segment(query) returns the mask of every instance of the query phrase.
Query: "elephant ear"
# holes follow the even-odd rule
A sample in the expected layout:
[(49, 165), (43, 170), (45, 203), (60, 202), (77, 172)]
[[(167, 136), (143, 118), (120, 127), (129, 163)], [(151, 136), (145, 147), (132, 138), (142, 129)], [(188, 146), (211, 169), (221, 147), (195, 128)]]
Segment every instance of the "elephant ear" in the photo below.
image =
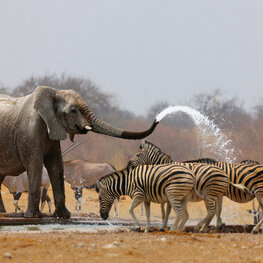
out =
[(39, 114), (45, 122), (47, 126), (49, 138), (52, 140), (63, 140), (67, 138), (67, 134), (65, 129), (60, 124), (58, 120), (54, 111), (55, 107), (55, 102), (56, 98), (57, 90), (53, 88), (44, 86), (38, 86), (35, 91), (34, 94), (34, 108)]

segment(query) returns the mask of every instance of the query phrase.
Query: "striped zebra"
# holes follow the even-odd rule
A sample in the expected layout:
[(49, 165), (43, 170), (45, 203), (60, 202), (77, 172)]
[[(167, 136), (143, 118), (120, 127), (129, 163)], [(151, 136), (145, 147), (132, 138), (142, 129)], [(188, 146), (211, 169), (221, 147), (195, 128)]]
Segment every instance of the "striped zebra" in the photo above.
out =
[[(243, 163), (235, 164), (224, 162), (218, 162), (216, 161), (212, 164), (219, 167), (227, 173), (230, 179), (230, 181), (236, 184), (243, 185), (249, 191), (241, 191), (230, 184), (226, 193), (226, 196), (233, 201), (240, 203), (244, 203), (248, 202), (252, 200), (256, 197), (262, 210), (263, 208), (263, 165), (258, 164), (254, 164), (254, 161), (249, 160), (245, 160)], [(254, 234), (258, 233), (260, 228), (263, 223), (263, 219), (261, 219), (252, 230)], [(206, 163), (207, 160), (211, 161), (212, 160), (207, 158), (205, 159), (201, 159), (189, 161), (186, 162)]]
[[(156, 147), (154, 152), (153, 150), (152, 152), (153, 148), (149, 151), (147, 152), (150, 156), (145, 155), (140, 152), (138, 153), (136, 153), (135, 157), (134, 157), (128, 161), (127, 167), (132, 166), (130, 167), (135, 167), (140, 165), (143, 164), (168, 164), (173, 162), (170, 156), (166, 154), (161, 155), (157, 154), (155, 154), (156, 150), (158, 153), (159, 149), (160, 148)], [(147, 146), (148, 142), (144, 140), (143, 140), (139, 147), (142, 152)], [(161, 210), (162, 220), (164, 223), (165, 217), (165, 211), (164, 204), (161, 204)], [(143, 214), (143, 204), (141, 204), (141, 217)], [(152, 161), (147, 161), (150, 159)], [(137, 157), (138, 154), (138, 159)]]
[[(247, 213), (253, 214), (254, 222), (255, 225), (259, 223), (259, 221), (263, 218), (262, 215), (262, 210), (259, 203), (258, 208), (256, 208), (255, 201), (255, 199), (253, 199), (252, 202), (252, 211), (251, 209), (247, 210), (249, 212)], [(248, 159), (249, 160), (244, 160), (239, 163), (252, 164), (259, 164), (259, 162), (257, 161), (252, 160)]]
[(169, 164), (165, 164), (163, 165), (150, 165), (138, 166), (133, 169), (132, 167), (121, 170), (105, 176), (96, 182), (96, 190), (99, 194), (100, 210), (101, 217), (105, 220), (107, 219), (114, 200), (122, 195), (127, 195), (132, 198), (132, 202), (129, 208), (129, 211), (136, 224), (136, 229), (140, 230), (140, 225), (133, 211), (140, 203), (144, 202), (145, 206), (147, 222), (146, 232), (149, 232), (150, 226), (150, 202), (163, 203), (169, 202), (171, 206), (175, 211), (177, 216), (171, 230), (176, 230), (181, 231), (189, 217), (187, 211), (186, 204), (191, 195), (194, 188), (195, 178), (191, 170), (183, 165)]
[[(194, 163), (183, 163), (194, 172), (196, 181), (195, 189), (196, 195), (192, 195), (192, 198), (188, 201), (195, 202), (204, 200), (206, 205), (207, 213), (206, 220), (209, 220), (209, 224), (216, 213), (217, 219), (216, 225), (219, 229), (223, 225), (221, 217), (222, 200), (228, 188), (229, 183), (230, 183), (228, 175), (224, 171), (217, 167), (205, 164), (200, 166), (200, 164)], [(162, 152), (158, 147), (151, 143), (145, 140), (143, 140), (140, 146), (140, 151), (129, 161), (128, 166), (135, 167), (138, 165), (147, 164), (152, 164), (171, 163), (173, 162), (170, 156)], [(170, 209), (168, 203), (167, 207), (167, 211), (165, 217), (165, 223), (167, 223), (169, 215)], [(247, 190), (241, 185), (232, 183), (233, 187), (237, 187), (243, 190)], [(198, 232), (202, 226), (202, 222), (195, 227), (195, 232)], [(217, 160), (210, 159), (205, 160), (212, 164)], [(208, 225), (206, 225), (203, 230), (206, 231), (208, 230)]]

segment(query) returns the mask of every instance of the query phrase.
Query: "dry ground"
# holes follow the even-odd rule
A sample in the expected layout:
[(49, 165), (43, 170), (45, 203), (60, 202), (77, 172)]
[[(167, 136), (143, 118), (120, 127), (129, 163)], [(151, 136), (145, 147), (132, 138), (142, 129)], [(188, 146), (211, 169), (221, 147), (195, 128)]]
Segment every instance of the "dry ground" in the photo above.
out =
[[(92, 233), (83, 233), (75, 231), (63, 231), (47, 232), (31, 231), (26, 233), (6, 232), (0, 231), (0, 262), (18, 262), (22, 263), (27, 262), (76, 262), (80, 263), (85, 262), (200, 262), (263, 262), (263, 240), (262, 235), (240, 234), (208, 234), (176, 233), (164, 232), (166, 233), (153, 232), (149, 234), (130, 232), (128, 228), (105, 230), (98, 230)], [(252, 217), (247, 213), (247, 209), (251, 208), (251, 203), (245, 204), (237, 204), (225, 199), (222, 214), (223, 220), (228, 223), (235, 224), (251, 224), (253, 221)], [(96, 192), (91, 190), (84, 190), (83, 203), (83, 213), (94, 213), (98, 214), (98, 201)], [(205, 214), (205, 209), (203, 203), (189, 203), (189, 214), (192, 219), (197, 219), (202, 218)], [(130, 218), (128, 211), (128, 206), (131, 200), (127, 197), (118, 203), (119, 213), (119, 218)], [(14, 212), (12, 197), (8, 192), (7, 189), (3, 187), (3, 197), (7, 212)], [(68, 185), (66, 185), (66, 203), (69, 210), (74, 212), (74, 194)], [(156, 222), (160, 222), (160, 206), (154, 204), (152, 207), (152, 220)], [(20, 204), (23, 209), (26, 209), (27, 193), (21, 196)], [(140, 207), (135, 211), (141, 221), (146, 218), (140, 216)], [(170, 221), (174, 221), (174, 213)], [(51, 190), (49, 190), (50, 197), (52, 195)], [(110, 215), (113, 217), (113, 210)]]

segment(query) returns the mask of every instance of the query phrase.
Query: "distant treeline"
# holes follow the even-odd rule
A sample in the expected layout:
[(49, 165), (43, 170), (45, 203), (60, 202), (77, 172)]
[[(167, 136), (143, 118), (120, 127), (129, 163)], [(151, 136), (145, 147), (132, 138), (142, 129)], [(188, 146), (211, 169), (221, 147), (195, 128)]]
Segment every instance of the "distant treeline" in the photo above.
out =
[[(237, 98), (222, 96), (221, 90), (215, 90), (208, 94), (199, 94), (187, 100), (189, 106), (199, 111), (206, 116), (216, 124), (231, 142), (231, 146), (235, 148), (235, 156), (237, 162), (246, 159), (252, 159), (263, 163), (263, 103), (255, 106), (252, 112), (247, 112)], [(38, 77), (32, 76), (16, 87), (8, 88), (2, 85), (0, 88), (0, 92), (6, 94), (17, 97), (26, 95), (30, 93), (39, 85), (51, 86), (60, 89), (74, 89), (87, 101), (93, 111), (101, 118), (121, 128), (128, 130), (143, 130), (149, 126), (160, 111), (170, 105), (166, 102), (160, 102), (152, 105), (146, 115), (138, 117), (131, 112), (121, 110), (116, 103), (116, 98), (111, 94), (107, 94), (101, 91), (100, 88), (89, 79), (63, 74), (59, 76), (55, 75), (47, 75)], [(180, 114), (172, 115), (163, 119), (152, 135), (146, 138), (158, 146), (175, 160), (181, 161), (203, 157), (209, 157), (223, 160), (223, 157), (212, 151), (201, 145), (198, 136), (198, 130), (193, 121), (188, 115), (181, 113)], [(77, 158), (100, 162), (109, 162), (119, 168), (125, 166), (129, 158), (138, 151), (139, 141), (130, 141), (90, 133), (86, 136), (77, 136), (75, 141), (88, 139), (87, 141), (65, 156), (65, 160)], [(64, 149), (72, 143), (67, 140), (62, 142), (62, 149)], [(186, 105), (183, 101), (180, 105)]]

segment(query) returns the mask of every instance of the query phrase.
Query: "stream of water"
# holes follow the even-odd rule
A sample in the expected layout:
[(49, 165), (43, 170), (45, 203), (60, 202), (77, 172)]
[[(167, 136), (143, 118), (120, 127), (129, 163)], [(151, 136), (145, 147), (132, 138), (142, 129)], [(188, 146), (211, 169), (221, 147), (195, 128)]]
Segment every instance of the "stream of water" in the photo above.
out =
[(166, 116), (171, 114), (175, 114), (179, 112), (183, 112), (190, 116), (193, 120), (198, 129), (198, 139), (197, 137), (198, 142), (200, 155), (199, 158), (210, 157), (209, 154), (215, 155), (218, 159), (220, 161), (234, 162), (236, 158), (235, 157), (235, 148), (231, 145), (232, 143), (216, 124), (206, 116), (194, 109), (187, 106), (169, 106), (158, 114), (156, 117), (156, 121), (160, 121)]

